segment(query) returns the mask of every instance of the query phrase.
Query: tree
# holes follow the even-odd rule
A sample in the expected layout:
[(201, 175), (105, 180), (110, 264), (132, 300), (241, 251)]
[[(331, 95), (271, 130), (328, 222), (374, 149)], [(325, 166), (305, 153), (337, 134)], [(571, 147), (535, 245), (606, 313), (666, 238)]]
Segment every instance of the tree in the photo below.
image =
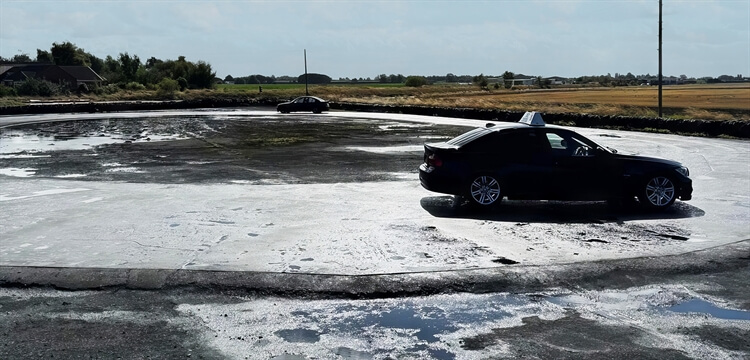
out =
[(37, 53), (36, 62), (45, 63), (53, 63), (53, 59), (51, 53), (47, 51), (39, 49), (37, 49)]
[(421, 76), (408, 76), (405, 80), (405, 86), (414, 87), (420, 87), (427, 84), (427, 81), (425, 77)]
[(392, 74), (388, 76), (388, 83), (402, 83), (405, 81), (405, 77), (402, 75), (400, 74), (396, 75)]
[(25, 54), (18, 54), (12, 57), (11, 62), (16, 63), (28, 63), (32, 62), (32, 59), (28, 56), (30, 55), (23, 53)]
[(515, 75), (514, 73), (509, 71), (505, 71), (502, 76), (504, 81), (504, 84), (506, 88), (510, 88), (511, 87), (513, 83), (512, 81), (515, 77)]
[(125, 82), (130, 82), (136, 80), (136, 74), (141, 64), (140, 60), (137, 55), (130, 56), (127, 52), (119, 54), (119, 58), (120, 68)]
[(108, 80), (111, 84), (115, 84), (120, 83), (123, 79), (120, 62), (108, 55), (104, 61), (104, 66), (100, 74)]
[(145, 67), (148, 68), (152, 68), (158, 66), (159, 64), (163, 64), (163, 61), (156, 58), (152, 56), (152, 57), (146, 60)]
[(388, 81), (388, 76), (385, 74), (380, 74), (377, 78), (379, 83), (387, 83)]
[(445, 78), (445, 81), (448, 82), (458, 82), (458, 77), (455, 75), (451, 73), (448, 73)]
[(206, 88), (206, 89), (214, 87), (214, 80), (216, 76), (216, 73), (212, 71), (210, 64), (203, 61), (200, 61), (196, 64), (189, 63), (193, 66), (190, 66), (187, 80), (191, 87), (198, 88)]
[(472, 83), (478, 86), (482, 89), (486, 89), (488, 85), (488, 81), (486, 77), (482, 74), (472, 77)]
[[(307, 83), (312, 84), (327, 84), (331, 83), (332, 79), (328, 76), (323, 74), (312, 73), (308, 73), (307, 76)], [(298, 83), (305, 83), (305, 74), (301, 74), (297, 79)]]
[(91, 66), (90, 59), (90, 54), (87, 54), (84, 50), (69, 42), (65, 42), (63, 43), (53, 43), (50, 52), (53, 60), (56, 65), (67, 66), (72, 65)]
[(86, 54), (89, 56), (89, 61), (91, 69), (97, 73), (100, 73), (104, 67), (104, 62), (102, 59), (90, 54)]
[(234, 79), (231, 75), (227, 75), (224, 79), (225, 82), (233, 82), (234, 80)]

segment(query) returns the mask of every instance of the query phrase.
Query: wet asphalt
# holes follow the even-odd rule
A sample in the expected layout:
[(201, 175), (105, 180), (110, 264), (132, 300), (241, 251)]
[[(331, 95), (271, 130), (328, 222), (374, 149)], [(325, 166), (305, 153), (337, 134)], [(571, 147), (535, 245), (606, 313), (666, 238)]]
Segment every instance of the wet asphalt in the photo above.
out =
[[(487, 266), (374, 275), (297, 273), (290, 271), (243, 273), (228, 269), (90, 268), (70, 267), (2, 266), (0, 358), (52, 357), (65, 358), (264, 358), (287, 359), (328, 358), (687, 358), (748, 358), (749, 321), (742, 318), (750, 306), (747, 280), (750, 246), (741, 236), (749, 232), (740, 225), (736, 237), (717, 246), (665, 254), (650, 250), (634, 258), (524, 265), (528, 260), (496, 252), (486, 257)], [(418, 166), (421, 143), (464, 133), (466, 126), (446, 124), (416, 126), (398, 121), (359, 119), (344, 122), (324, 117), (267, 115), (248, 126), (245, 118), (166, 115), (147, 119), (117, 118), (87, 121), (45, 121), (0, 129), (0, 169), (15, 182), (40, 180), (171, 185), (219, 185), (236, 183), (298, 185), (401, 181)], [(469, 219), (492, 225), (509, 224), (501, 230), (522, 237), (551, 231), (557, 238), (573, 237), (582, 248), (619, 242), (660, 247), (712, 237), (700, 232), (711, 227), (684, 226), (681, 219), (702, 218), (713, 208), (680, 202), (669, 215), (613, 212), (599, 204), (568, 204), (510, 203), (494, 213), (482, 213), (451, 203), (454, 199), (436, 194), (422, 197), (419, 206), (431, 216), (453, 220)], [(740, 311), (739, 318), (719, 318), (703, 308), (687, 316), (663, 312), (665, 308), (698, 299), (713, 306)], [(619, 308), (606, 301), (607, 294), (616, 299), (629, 298)], [(396, 147), (396, 152), (351, 150)], [(544, 246), (538, 239), (529, 238), (529, 247)], [(649, 293), (645, 301), (636, 294)]]

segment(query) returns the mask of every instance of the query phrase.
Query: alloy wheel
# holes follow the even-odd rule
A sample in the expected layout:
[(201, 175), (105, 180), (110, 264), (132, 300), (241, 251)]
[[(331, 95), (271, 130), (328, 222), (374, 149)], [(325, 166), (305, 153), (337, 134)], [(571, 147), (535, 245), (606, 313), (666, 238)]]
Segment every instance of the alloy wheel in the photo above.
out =
[(659, 176), (651, 179), (646, 185), (645, 193), (648, 202), (651, 206), (658, 207), (664, 207), (669, 205), (675, 200), (675, 187), (673, 183), (668, 177)]
[(496, 202), (500, 199), (500, 184), (496, 179), (490, 176), (479, 176), (471, 183), (470, 190), (470, 195), (474, 202), (480, 205), (490, 205)]

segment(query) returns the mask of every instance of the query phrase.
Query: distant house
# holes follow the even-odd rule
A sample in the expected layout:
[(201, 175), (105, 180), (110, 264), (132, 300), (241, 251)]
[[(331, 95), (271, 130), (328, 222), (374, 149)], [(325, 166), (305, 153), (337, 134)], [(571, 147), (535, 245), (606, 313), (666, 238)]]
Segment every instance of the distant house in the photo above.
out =
[(510, 85), (511, 87), (519, 85), (530, 86), (534, 85), (536, 81), (536, 78), (515, 78), (513, 79), (506, 79), (505, 82), (506, 85)]
[(48, 81), (57, 84), (65, 86), (72, 90), (76, 90), (83, 87), (87, 89), (92, 87), (102, 85), (106, 80), (94, 71), (89, 66), (62, 66), (47, 64), (19, 64), (11, 66), (5, 65), (0, 66), (0, 81), (3, 85), (12, 87), (17, 86), (31, 78)]
[(570, 84), (570, 80), (567, 78), (565, 78), (557, 76), (553, 76), (545, 79), (546, 80), (548, 80), (550, 85), (565, 85)]

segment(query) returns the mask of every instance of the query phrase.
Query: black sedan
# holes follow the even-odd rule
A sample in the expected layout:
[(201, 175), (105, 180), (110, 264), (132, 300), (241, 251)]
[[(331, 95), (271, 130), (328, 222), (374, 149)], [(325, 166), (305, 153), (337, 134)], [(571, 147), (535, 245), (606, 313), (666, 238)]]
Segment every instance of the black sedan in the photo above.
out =
[(314, 113), (319, 113), (329, 110), (329, 102), (314, 96), (301, 96), (291, 101), (278, 104), (277, 107), (277, 111), (283, 113), (306, 111), (310, 111)]
[(573, 131), (544, 123), (539, 113), (527, 112), (519, 123), (508, 123), (472, 130), (446, 142), (425, 144), (424, 162), (419, 169), (421, 186), (435, 192), (465, 196), (476, 205), (488, 207), (498, 203), (504, 198), (530, 200), (571, 200), (592, 201), (605, 200), (615, 203), (639, 203), (649, 208), (663, 209), (672, 205), (676, 199), (691, 200), (692, 184), (688, 169), (678, 162), (657, 158), (619, 154), (614, 150), (600, 145)]

